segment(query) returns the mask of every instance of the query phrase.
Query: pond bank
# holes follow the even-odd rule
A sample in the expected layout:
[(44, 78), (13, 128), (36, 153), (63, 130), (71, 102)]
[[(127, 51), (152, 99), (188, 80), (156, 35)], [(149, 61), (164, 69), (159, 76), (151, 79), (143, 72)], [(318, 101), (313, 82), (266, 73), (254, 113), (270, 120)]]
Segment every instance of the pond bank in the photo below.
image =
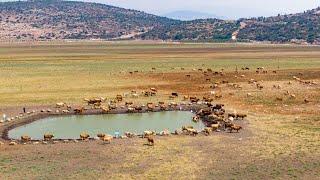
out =
[[(40, 112), (40, 110), (30, 114), (23, 114), (23, 116), (17, 119), (7, 122), (0, 124), (0, 132), (1, 136), (0, 139), (7, 141), (13, 140), (8, 137), (8, 132), (11, 130), (24, 125), (29, 124), (35, 121), (46, 118), (56, 116), (80, 115), (89, 115), (110, 114), (127, 114), (128, 112), (128, 108), (122, 108), (118, 107), (118, 108), (109, 111), (109, 112), (105, 113), (100, 109), (89, 109), (80, 114), (76, 114), (72, 109), (67, 113), (62, 113), (62, 111), (57, 112), (55, 111), (59, 108), (50, 108), (51, 112)], [(148, 111), (147, 108), (143, 108), (142, 110), (137, 112), (132, 112), (135, 113), (160, 112), (165, 111), (190, 111), (195, 112), (202, 108), (207, 106), (202, 105), (194, 104), (192, 105), (179, 105), (172, 107), (171, 107), (166, 110), (162, 110), (158, 107), (154, 108), (152, 111)]]

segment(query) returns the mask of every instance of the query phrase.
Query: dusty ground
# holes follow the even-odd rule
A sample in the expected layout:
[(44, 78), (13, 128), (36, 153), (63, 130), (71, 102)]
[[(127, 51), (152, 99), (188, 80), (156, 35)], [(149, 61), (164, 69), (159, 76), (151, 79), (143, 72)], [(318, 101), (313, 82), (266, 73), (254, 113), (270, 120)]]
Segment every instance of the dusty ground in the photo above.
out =
[[(282, 47), (277, 49), (268, 46), (258, 47), (212, 47), (208, 45), (175, 47), (159, 47), (145, 45), (135, 48), (130, 46), (124, 51), (113, 45), (109, 53), (124, 57), (136, 58), (135, 67), (131, 68), (122, 64), (123, 68), (114, 70), (111, 76), (92, 78), (96, 72), (90, 68), (92, 64), (84, 64), (82, 71), (88, 75), (93, 80), (88, 84), (77, 86), (78, 81), (74, 81), (69, 86), (64, 80), (60, 81), (68, 90), (61, 96), (66, 97), (66, 101), (71, 104), (83, 104), (80, 92), (87, 89), (84, 94), (92, 97), (104, 95), (110, 98), (114, 97), (117, 93), (124, 93), (134, 89), (139, 91), (154, 87), (159, 88), (159, 93), (156, 97), (148, 98), (143, 97), (137, 99), (125, 98), (139, 104), (163, 100), (169, 103), (168, 95), (173, 91), (178, 92), (182, 95), (196, 95), (200, 97), (209, 95), (212, 90), (223, 97), (214, 101), (224, 103), (228, 112), (243, 112), (248, 114), (244, 130), (239, 133), (215, 133), (210, 136), (201, 136), (195, 137), (183, 136), (157, 137), (155, 147), (145, 146), (146, 140), (137, 138), (126, 140), (115, 140), (109, 145), (104, 145), (99, 142), (62, 143), (46, 145), (34, 145), (0, 146), (0, 179), (58, 179), (73, 178), (86, 179), (90, 178), (111, 179), (216, 179), (284, 179), (319, 179), (320, 165), (320, 71), (317, 47)], [(11, 91), (9, 81), (4, 81), (5, 85), (0, 90), (8, 94), (0, 96), (2, 101), (1, 111), (13, 116), (21, 111), (22, 106), (32, 109), (42, 108), (44, 104), (48, 106), (61, 100), (57, 95), (62, 93), (56, 89), (57, 83), (52, 81), (50, 73), (46, 74), (44, 70), (54, 66), (58, 75), (64, 77), (58, 72), (64, 72), (71, 67), (67, 61), (66, 67), (52, 65), (63, 62), (50, 59), (41, 67), (39, 62), (35, 72), (30, 72), (33, 77), (42, 79), (41, 88), (37, 89), (37, 85), (31, 84), (19, 91)], [(16, 63), (8, 60), (9, 55), (2, 53), (3, 65), (9, 67), (8, 62), (12, 63), (7, 72), (14, 70), (13, 77), (20, 81), (12, 87), (25, 84), (24, 78), (26, 71), (20, 68), (25, 66), (24, 62)], [(195, 68), (211, 68), (215, 71), (225, 68), (225, 76), (213, 75), (205, 76), (203, 72), (191, 70)], [(224, 80), (241, 85), (241, 90), (224, 84), (215, 89), (209, 88), (212, 83)], [(254, 85), (247, 83), (251, 79), (257, 80), (265, 87), (259, 91)], [(292, 76), (296, 76), (305, 81), (315, 81), (317, 85), (307, 85), (294, 80)], [(255, 67), (264, 66), (268, 69), (268, 74), (256, 74)], [(139, 68), (141, 57), (147, 58), (148, 53), (153, 59), (145, 59), (142, 64), (149, 60), (156, 63), (147, 64)], [(28, 63), (36, 63), (31, 59), (39, 56), (39, 52), (25, 57)], [(278, 69), (278, 63), (269, 64), (264, 61), (279, 58), (282, 66)], [(184, 54), (189, 51), (195, 54), (189, 53), (190, 58), (179, 63), (172, 61), (181, 58), (189, 58)], [(250, 71), (244, 71), (239, 68), (246, 65), (250, 67)], [(109, 59), (98, 64), (105, 68)], [(284, 93), (287, 91), (297, 97), (292, 98)], [(141, 69), (142, 72), (132, 74), (128, 72)], [(66, 78), (70, 83), (71, 74), (66, 73)], [(233, 71), (238, 63), (239, 73)], [(77, 67), (81, 66), (78, 61), (73, 61)], [(108, 82), (107, 86), (100, 86), (102, 82)], [(111, 85), (118, 84), (122, 84), (113, 89)], [(281, 85), (280, 89), (274, 88), (273, 85)], [(161, 66), (168, 61), (168, 67)], [(145, 52), (140, 54), (139, 47)], [(27, 81), (33, 81), (30, 75)], [(278, 70), (275, 75), (271, 70)], [(276, 97), (283, 98), (277, 102)], [(33, 96), (40, 99), (32, 100)], [(176, 101), (182, 101), (180, 96)], [(42, 51), (41, 47), (35, 50)], [(155, 66), (156, 70), (150, 71)], [(15, 94), (18, 96), (7, 96)], [(91, 49), (96, 50), (96, 46)], [(189, 73), (190, 78), (186, 77)]]

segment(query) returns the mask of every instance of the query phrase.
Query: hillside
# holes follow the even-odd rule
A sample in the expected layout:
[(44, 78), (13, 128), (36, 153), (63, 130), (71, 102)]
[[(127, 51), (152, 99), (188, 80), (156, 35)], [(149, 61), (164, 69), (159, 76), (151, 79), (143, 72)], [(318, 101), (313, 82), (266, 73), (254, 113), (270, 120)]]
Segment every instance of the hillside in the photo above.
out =
[(145, 39), (152, 39), (173, 40), (199, 40), (204, 41), (209, 40), (226, 41), (231, 39), (233, 32), (237, 30), (239, 26), (236, 21), (227, 21), (216, 19), (205, 19), (201, 20), (185, 21), (166, 26), (162, 26), (158, 28), (153, 29), (139, 36), (140, 38)]
[(302, 13), (277, 16), (273, 17), (264, 18), (264, 17), (250, 19), (246, 19), (240, 20), (246, 23), (246, 27), (240, 30), (238, 36), (239, 39), (248, 40), (262, 41), (285, 42), (301, 42), (306, 41), (310, 43), (320, 43), (320, 6), (316, 9), (310, 10)]
[(115, 7), (101, 4), (67, 1), (52, 0), (48, 1), (41, 1), (9, 2), (0, 3), (0, 39), (32, 39), (36, 40), (47, 39), (90, 39), (92, 38), (107, 39), (140, 33), (148, 30), (154, 27), (167, 25), (176, 22), (173, 20), (153, 15), (142, 12)]
[(233, 21), (228, 21), (217, 19), (201, 19), (189, 21), (181, 21), (149, 14), (139, 11), (120, 8), (102, 4), (94, 3), (70, 1), (50, 0), (33, 0), (35, 1), (5, 2), (0, 3), (0, 40), (39, 40), (62, 39), (104, 39), (108, 40), (115, 39), (177, 40), (210, 41), (267, 41), (279, 43), (289, 42), (300, 43), (309, 43), (320, 44), (320, 8), (307, 11), (302, 13), (286, 15), (281, 15), (267, 18), (263, 17), (247, 19), (241, 19)]

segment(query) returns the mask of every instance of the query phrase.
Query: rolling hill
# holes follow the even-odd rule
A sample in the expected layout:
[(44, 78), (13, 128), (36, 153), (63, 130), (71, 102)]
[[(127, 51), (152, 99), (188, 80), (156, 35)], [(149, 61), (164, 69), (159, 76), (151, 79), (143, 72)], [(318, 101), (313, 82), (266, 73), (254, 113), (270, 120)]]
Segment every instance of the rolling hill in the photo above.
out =
[(41, 0), (37, 1), (1, 2), (0, 4), (0, 39), (31, 39), (35, 40), (48, 39), (105, 39), (118, 38), (124, 36), (132, 36), (143, 32), (158, 26), (165, 26), (176, 22), (176, 21), (138, 11), (125, 9), (101, 4), (70, 1), (48, 0)]
[(64, 39), (103, 39), (107, 40), (122, 39), (170, 40), (187, 41), (243, 41), (267, 41), (279, 43), (293, 42), (296, 43), (309, 43), (320, 44), (320, 8), (313, 9), (302, 13), (285, 15), (280, 15), (273, 17), (262, 17), (230, 21), (218, 19), (201, 19), (186, 21), (181, 21), (149, 14), (139, 11), (116, 7), (103, 4), (72, 1), (50, 0), (31, 0), (33, 1), (0, 2), (0, 40), (41, 40)]

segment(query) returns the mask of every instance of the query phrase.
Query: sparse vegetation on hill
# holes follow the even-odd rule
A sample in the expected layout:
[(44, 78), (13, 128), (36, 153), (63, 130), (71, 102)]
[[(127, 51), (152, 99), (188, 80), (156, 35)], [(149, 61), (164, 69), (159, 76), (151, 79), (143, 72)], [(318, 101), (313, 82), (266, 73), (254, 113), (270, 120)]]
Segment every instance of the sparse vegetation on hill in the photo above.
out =
[(267, 18), (263, 17), (247, 19), (241, 19), (234, 21), (228, 21), (216, 19), (204, 19), (189, 21), (181, 21), (153, 15), (138, 11), (126, 9), (95, 3), (55, 0), (37, 0), (33, 1), (5, 2), (0, 4), (0, 39), (5, 40), (40, 40), (63, 39), (132, 39), (171, 40), (178, 41), (182, 40), (203, 41), (229, 41), (233, 40), (242, 41), (268, 41), (280, 43), (288, 42), (301, 43), (309, 43), (320, 44), (320, 8), (307, 11), (303, 13), (276, 16)]
[(241, 29), (238, 35), (238, 38), (259, 41), (287, 42), (301, 42), (305, 41), (309, 43), (320, 43), (320, 6), (319, 8), (301, 13), (297, 14), (285, 15), (273, 17), (265, 18), (263, 17), (243, 20), (247, 25), (245, 28)]
[(49, 0), (51, 1), (42, 0), (40, 1), (8, 2), (0, 4), (0, 22), (1, 26), (0, 37), (2, 39), (44, 39), (88, 39), (92, 38), (107, 39), (118, 37), (134, 33), (140, 33), (157, 26), (174, 23), (176, 21), (138, 11), (125, 9), (101, 4), (69, 1)]
[(182, 22), (173, 24), (169, 26), (163, 26), (160, 28), (156, 28), (150, 31), (145, 33), (140, 36), (143, 39), (151, 39), (174, 40), (209, 40), (226, 41), (231, 39), (232, 33), (238, 29), (238, 24), (234, 21), (227, 21), (216, 19), (205, 19), (203, 20), (184, 21)]

